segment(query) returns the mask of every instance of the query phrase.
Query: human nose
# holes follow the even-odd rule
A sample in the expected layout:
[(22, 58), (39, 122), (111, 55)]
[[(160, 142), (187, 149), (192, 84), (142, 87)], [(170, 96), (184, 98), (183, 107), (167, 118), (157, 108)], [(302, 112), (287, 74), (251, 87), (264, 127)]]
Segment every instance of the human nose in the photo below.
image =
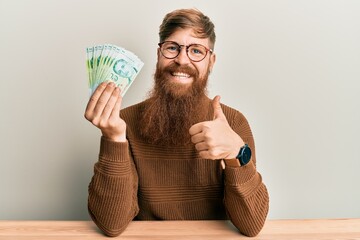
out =
[(181, 65), (187, 64), (190, 63), (190, 60), (187, 54), (187, 49), (186, 47), (182, 47), (178, 50), (180, 51), (178, 55), (175, 59), (175, 61)]

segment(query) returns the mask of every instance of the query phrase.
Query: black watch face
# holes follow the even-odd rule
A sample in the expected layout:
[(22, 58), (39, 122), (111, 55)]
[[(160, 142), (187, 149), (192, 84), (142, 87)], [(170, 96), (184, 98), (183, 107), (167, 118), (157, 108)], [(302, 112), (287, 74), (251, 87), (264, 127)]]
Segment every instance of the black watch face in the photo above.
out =
[(247, 146), (246, 145), (243, 149), (243, 151), (241, 155), (240, 162), (241, 160), (241, 165), (245, 165), (246, 164), (250, 161), (251, 157), (251, 149)]

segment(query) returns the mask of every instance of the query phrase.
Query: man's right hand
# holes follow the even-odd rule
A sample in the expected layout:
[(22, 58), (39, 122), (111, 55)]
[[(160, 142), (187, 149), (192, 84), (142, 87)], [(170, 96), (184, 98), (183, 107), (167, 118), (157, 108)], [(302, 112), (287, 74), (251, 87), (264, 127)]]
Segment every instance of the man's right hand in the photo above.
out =
[(124, 120), (120, 118), (120, 110), (121, 106), (122, 98), (120, 94), (120, 89), (112, 82), (102, 82), (97, 88), (91, 97), (87, 105), (86, 110), (84, 115), (86, 119), (101, 130), (103, 136), (113, 141), (120, 142), (126, 142), (126, 124)]

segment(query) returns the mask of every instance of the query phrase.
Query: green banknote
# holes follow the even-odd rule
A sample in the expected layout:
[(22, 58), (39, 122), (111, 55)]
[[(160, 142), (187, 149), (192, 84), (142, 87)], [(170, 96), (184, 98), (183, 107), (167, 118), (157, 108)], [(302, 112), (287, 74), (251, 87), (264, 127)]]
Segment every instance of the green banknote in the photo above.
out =
[(144, 64), (135, 54), (121, 47), (115, 45), (109, 44), (102, 45), (96, 45), (92, 47), (88, 47), (86, 50), (87, 57), (86, 62), (88, 73), (90, 97), (98, 86), (101, 83), (105, 81), (113, 81), (121, 90), (121, 95), (124, 96), (127, 91), (142, 68)]

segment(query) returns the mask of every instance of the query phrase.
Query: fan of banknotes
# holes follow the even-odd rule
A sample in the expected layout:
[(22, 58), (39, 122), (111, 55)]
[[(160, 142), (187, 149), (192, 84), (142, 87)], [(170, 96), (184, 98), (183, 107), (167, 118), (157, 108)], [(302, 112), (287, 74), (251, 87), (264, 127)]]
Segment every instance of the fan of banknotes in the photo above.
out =
[(101, 82), (108, 81), (112, 81), (119, 87), (121, 91), (121, 95), (124, 96), (127, 91), (140, 71), (144, 64), (135, 54), (121, 47), (109, 44), (105, 44), (86, 48), (87, 56), (87, 66), (89, 78), (89, 85), (90, 97)]

